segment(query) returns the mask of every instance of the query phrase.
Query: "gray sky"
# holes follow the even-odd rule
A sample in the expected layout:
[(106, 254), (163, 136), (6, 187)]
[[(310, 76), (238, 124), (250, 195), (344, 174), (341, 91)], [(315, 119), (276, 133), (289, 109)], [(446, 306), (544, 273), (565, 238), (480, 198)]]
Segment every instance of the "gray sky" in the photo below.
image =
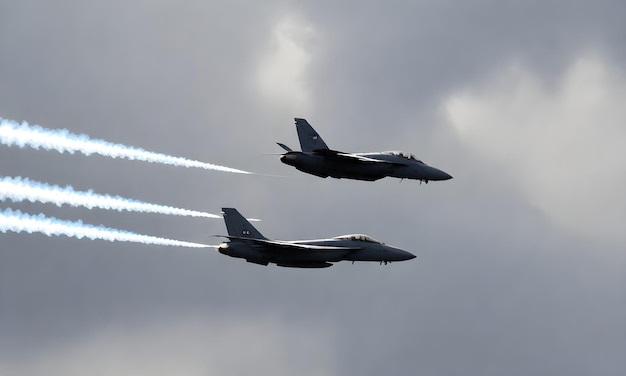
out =
[[(222, 206), (234, 206), (247, 216), (261, 218), (257, 228), (269, 237), (290, 240), (361, 232), (417, 254), (417, 260), (389, 265), (340, 263), (319, 271), (256, 266), (212, 251), (10, 233), (0, 234), (0, 375), (210, 374), (315, 375), (446, 374), (519, 375), (622, 375), (626, 370), (626, 234), (626, 106), (625, 2), (608, 1), (479, 1), (313, 2), (282, 1), (260, 4), (230, 1), (0, 2), (0, 116), (161, 152), (286, 178), (242, 175), (0, 146), (0, 173), (217, 214)], [(293, 117), (306, 117), (332, 148), (347, 151), (405, 150), (455, 176), (453, 180), (428, 184), (388, 179), (372, 183), (324, 179), (302, 174), (266, 154), (280, 152), (276, 141), (298, 147)], [(222, 220), (105, 211), (6, 201), (0, 207), (183, 240), (216, 244), (208, 235), (226, 232)]]

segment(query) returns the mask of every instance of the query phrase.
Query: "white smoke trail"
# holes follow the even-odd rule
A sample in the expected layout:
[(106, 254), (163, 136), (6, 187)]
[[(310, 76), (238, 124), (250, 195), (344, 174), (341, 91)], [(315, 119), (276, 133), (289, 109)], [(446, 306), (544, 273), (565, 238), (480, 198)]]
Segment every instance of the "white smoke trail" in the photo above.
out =
[(51, 217), (47, 217), (43, 214), (31, 215), (7, 208), (2, 212), (0, 212), (0, 232), (4, 233), (8, 231), (19, 233), (21, 232), (34, 233), (42, 233), (48, 236), (58, 235), (64, 235), (70, 237), (106, 240), (111, 242), (116, 241), (133, 242), (147, 244), (199, 248), (215, 247), (210, 245), (181, 241), (140, 234), (135, 233), (102, 226), (97, 226), (85, 224), (81, 221), (66, 221)]
[(29, 146), (35, 149), (42, 148), (48, 150), (54, 149), (61, 153), (67, 152), (71, 154), (77, 151), (86, 155), (97, 154), (114, 158), (123, 158), (131, 160), (139, 160), (154, 163), (159, 163), (183, 167), (193, 167), (234, 173), (251, 174), (250, 172), (218, 165), (147, 151), (143, 149), (91, 138), (84, 134), (74, 134), (65, 129), (48, 129), (35, 125), (30, 125), (26, 122), (19, 123), (9, 120), (0, 118), (0, 141), (7, 146), (15, 145), (21, 148)]
[(20, 177), (5, 177), (0, 179), (0, 200), (10, 199), (14, 202), (19, 202), (27, 200), (31, 202), (52, 203), (58, 206), (65, 204), (75, 207), (81, 206), (89, 209), (98, 208), (110, 210), (139, 212), (186, 216), (214, 218), (222, 218), (222, 216), (209, 213), (178, 208), (149, 203), (117, 196), (105, 195), (95, 193), (91, 190), (85, 191), (76, 191), (69, 185), (65, 187), (43, 183)]

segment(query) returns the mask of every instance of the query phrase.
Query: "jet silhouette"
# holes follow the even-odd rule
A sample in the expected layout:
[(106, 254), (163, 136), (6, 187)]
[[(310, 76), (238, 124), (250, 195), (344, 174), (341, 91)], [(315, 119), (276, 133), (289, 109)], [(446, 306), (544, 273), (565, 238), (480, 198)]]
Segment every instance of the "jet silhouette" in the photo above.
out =
[(362, 153), (348, 153), (329, 149), (321, 137), (305, 119), (295, 118), (295, 122), (302, 151), (295, 151), (283, 144), (278, 143), (286, 152), (280, 156), (281, 162), (290, 165), (303, 172), (324, 178), (331, 177), (339, 179), (343, 178), (370, 181), (374, 181), (386, 177), (393, 177), (403, 179), (414, 179), (427, 183), (432, 180), (447, 180), (453, 178), (448, 173), (426, 164), (420, 160), (416, 159), (413, 154), (397, 151)]
[(229, 241), (219, 245), (218, 252), (236, 258), (242, 258), (249, 262), (262, 265), (274, 264), (285, 267), (308, 268), (323, 268), (333, 266), (332, 262), (347, 261), (373, 261), (386, 264), (390, 262), (409, 260), (417, 257), (406, 251), (386, 245), (366, 235), (360, 234), (344, 235), (326, 239), (289, 241), (271, 240), (265, 237), (234, 208), (222, 208), (223, 214), (228, 233), (228, 235), (218, 235), (229, 239)]

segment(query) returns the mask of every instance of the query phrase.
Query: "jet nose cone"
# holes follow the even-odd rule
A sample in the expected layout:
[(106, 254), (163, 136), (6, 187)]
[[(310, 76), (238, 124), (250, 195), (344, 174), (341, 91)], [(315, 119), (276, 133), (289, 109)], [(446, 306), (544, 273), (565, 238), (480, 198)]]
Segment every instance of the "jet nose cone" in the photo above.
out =
[(441, 176), (443, 177), (439, 180), (449, 180), (453, 178), (452, 176), (447, 173), (443, 171), (441, 171)]
[(444, 171), (433, 167), (432, 166), (430, 172), (432, 176), (429, 180), (433, 180), (440, 181), (452, 179), (452, 176)]
[(402, 261), (409, 260), (416, 258), (416, 256), (410, 252), (399, 249), (395, 249), (395, 257), (398, 261)]
[(417, 257), (413, 254), (409, 252), (403, 251), (406, 253), (405, 258), (406, 256), (405, 260), (410, 260), (415, 258)]

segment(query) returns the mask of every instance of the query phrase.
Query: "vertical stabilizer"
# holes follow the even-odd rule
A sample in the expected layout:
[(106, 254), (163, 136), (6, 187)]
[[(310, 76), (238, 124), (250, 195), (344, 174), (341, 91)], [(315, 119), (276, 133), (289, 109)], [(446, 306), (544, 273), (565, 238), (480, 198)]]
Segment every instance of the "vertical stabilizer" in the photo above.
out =
[(295, 122), (300, 143), (302, 152), (310, 152), (315, 150), (324, 149), (329, 149), (325, 142), (324, 142), (320, 136), (306, 120), (299, 118), (295, 118)]
[(223, 215), (224, 219), (227, 229), (229, 235), (234, 236), (250, 238), (257, 239), (266, 239), (259, 231), (234, 208), (222, 208)]

